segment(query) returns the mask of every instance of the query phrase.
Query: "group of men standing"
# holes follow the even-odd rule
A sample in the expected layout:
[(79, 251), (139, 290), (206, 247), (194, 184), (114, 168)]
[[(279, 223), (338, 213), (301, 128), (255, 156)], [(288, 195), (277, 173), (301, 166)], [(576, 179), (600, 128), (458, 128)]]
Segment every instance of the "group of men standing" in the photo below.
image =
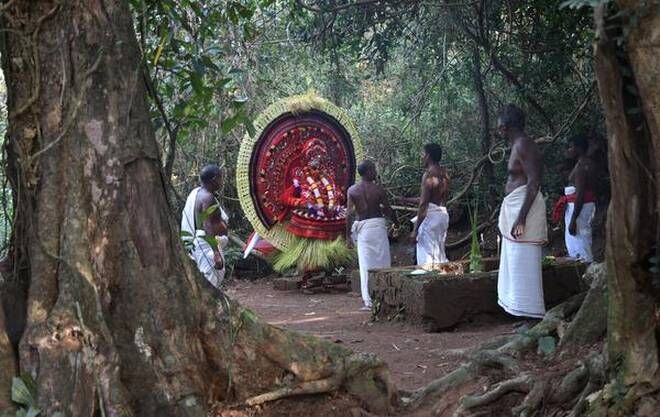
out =
[[(539, 318), (545, 314), (542, 279), (542, 245), (547, 242), (546, 204), (540, 189), (543, 169), (543, 156), (537, 145), (525, 132), (525, 116), (521, 109), (509, 103), (498, 115), (497, 132), (507, 139), (511, 149), (507, 167), (508, 173), (504, 197), (500, 209), (498, 225), (502, 238), (498, 278), (498, 304), (511, 315)], [(376, 165), (367, 159), (358, 165), (359, 181), (347, 190), (347, 241), (356, 243), (359, 263), (363, 309), (368, 310), (372, 305), (368, 288), (368, 270), (390, 267), (391, 263), (386, 217), (397, 223), (384, 188), (378, 184)], [(214, 195), (222, 187), (223, 171), (216, 165), (207, 165), (200, 173), (201, 186), (193, 190), (187, 198), (181, 224), (183, 239), (189, 243), (189, 253), (206, 279), (215, 286), (219, 286), (224, 277), (225, 266), (222, 250), (227, 243), (227, 217)], [(425, 269), (432, 269), (436, 265), (448, 262), (444, 247), (450, 218), (445, 204), (449, 187), (449, 174), (441, 164), (442, 149), (438, 144), (430, 143), (423, 146), (422, 161), (425, 169), (421, 182), (420, 197), (399, 199), (402, 204), (417, 204), (417, 215), (413, 220), (411, 239), (416, 245), (417, 264)], [(569, 185), (554, 211), (554, 217), (564, 216), (566, 224), (565, 240), (569, 256), (588, 262), (593, 261), (591, 223), (595, 210), (595, 200), (593, 190), (593, 164), (587, 154), (588, 141), (582, 136), (575, 136), (569, 142), (569, 156), (578, 159), (569, 177)]]
[[(509, 142), (511, 152), (507, 167), (508, 172), (504, 198), (500, 209), (498, 226), (502, 239), (498, 277), (498, 304), (511, 315), (539, 318), (545, 314), (542, 278), (542, 247), (547, 241), (546, 204), (540, 189), (543, 170), (543, 156), (535, 141), (525, 134), (525, 116), (521, 109), (509, 103), (498, 115), (497, 132)], [(364, 309), (370, 309), (371, 303), (368, 288), (368, 270), (390, 267), (390, 252), (384, 215), (396, 222), (384, 190), (376, 181), (376, 168), (372, 161), (361, 162), (358, 172), (362, 180), (348, 189), (349, 235), (357, 244)], [(449, 217), (445, 206), (449, 183), (449, 176), (446, 169), (440, 165), (442, 150), (438, 144), (428, 144), (424, 146), (422, 159), (425, 169), (422, 179), (420, 198), (401, 198), (402, 203), (418, 204), (417, 216), (411, 220), (414, 224), (411, 236), (416, 243), (418, 265), (427, 267), (446, 262), (445, 246)], [(592, 182), (593, 166), (587, 155), (587, 145), (584, 137), (578, 136), (570, 140), (569, 155), (578, 159), (569, 179), (570, 183), (562, 200), (565, 205), (566, 241), (569, 256), (588, 262), (593, 260), (591, 249), (591, 223), (595, 209)], [(352, 216), (357, 216), (357, 221), (350, 223)]]

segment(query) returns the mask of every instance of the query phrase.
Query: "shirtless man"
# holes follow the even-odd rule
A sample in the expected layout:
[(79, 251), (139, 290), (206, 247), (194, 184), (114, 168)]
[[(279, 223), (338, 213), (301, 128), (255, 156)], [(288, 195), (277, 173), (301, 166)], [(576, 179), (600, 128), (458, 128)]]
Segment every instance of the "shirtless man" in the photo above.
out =
[(446, 169), (440, 165), (442, 154), (442, 148), (438, 144), (430, 143), (423, 146), (422, 163), (426, 170), (422, 176), (420, 198), (404, 198), (400, 200), (404, 203), (418, 204), (417, 216), (411, 220), (414, 224), (411, 239), (416, 242), (417, 250), (417, 264), (421, 266), (432, 267), (437, 264), (448, 262), (445, 252), (445, 243), (449, 221), (449, 216), (445, 206), (449, 183), (449, 176)]
[[(351, 186), (347, 193), (347, 241), (350, 242), (354, 240), (357, 244), (361, 285), (361, 293), (364, 304), (362, 310), (370, 310), (372, 303), (368, 289), (368, 270), (391, 267), (390, 250), (386, 222), (383, 216), (385, 215), (396, 223), (387, 196), (383, 187), (376, 183), (377, 174), (375, 164), (368, 160), (361, 163), (358, 167), (358, 173), (361, 178), (360, 182)], [(352, 221), (356, 213), (358, 221)]]
[(508, 313), (519, 316), (543, 317), (545, 310), (543, 295), (541, 268), (541, 247), (547, 240), (547, 230), (545, 204), (540, 188), (542, 169), (542, 155), (536, 143), (524, 133), (525, 116), (521, 109), (509, 103), (499, 114), (497, 122), (498, 132), (508, 140), (511, 147), (511, 153), (508, 163), (508, 176), (505, 188), (506, 196), (503, 201), (499, 219), (499, 228), (503, 238), (498, 279), (498, 302)]
[[(190, 254), (197, 264), (198, 268), (212, 285), (218, 287), (224, 278), (225, 268), (222, 247), (227, 243), (227, 225), (228, 219), (221, 207), (215, 195), (222, 188), (223, 180), (223, 170), (216, 165), (207, 165), (200, 172), (200, 178), (201, 186), (193, 190), (188, 196), (182, 217), (181, 230), (191, 235), (187, 238), (192, 247)], [(219, 237), (219, 241), (217, 245), (212, 241)]]
[(568, 178), (569, 184), (565, 189), (565, 196), (567, 203), (565, 214), (565, 221), (566, 227), (565, 236), (566, 246), (570, 257), (576, 258), (588, 263), (593, 261), (592, 248), (592, 233), (591, 224), (595, 211), (595, 181), (597, 177), (595, 165), (589, 155), (589, 146), (588, 139), (581, 134), (570, 138), (567, 157), (577, 161)]

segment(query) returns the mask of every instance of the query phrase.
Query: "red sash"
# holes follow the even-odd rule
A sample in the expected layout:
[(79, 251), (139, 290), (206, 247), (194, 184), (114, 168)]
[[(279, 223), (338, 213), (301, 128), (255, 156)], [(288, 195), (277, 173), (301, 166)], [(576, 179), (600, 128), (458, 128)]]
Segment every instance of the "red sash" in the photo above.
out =
[[(564, 215), (566, 207), (568, 203), (575, 203), (576, 199), (577, 193), (573, 193), (573, 194), (561, 196), (557, 201), (554, 206), (552, 210), (551, 216), (553, 223), (559, 223), (562, 219)], [(583, 203), (589, 203), (596, 202), (595, 194), (591, 191), (587, 191), (584, 195), (584, 199)]]

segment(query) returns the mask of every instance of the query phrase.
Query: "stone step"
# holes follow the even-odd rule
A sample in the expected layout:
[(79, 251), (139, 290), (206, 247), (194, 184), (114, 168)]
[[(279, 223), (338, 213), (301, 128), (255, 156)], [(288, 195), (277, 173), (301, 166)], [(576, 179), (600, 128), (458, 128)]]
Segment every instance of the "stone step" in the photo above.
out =
[[(499, 314), (503, 311), (497, 302), (497, 270), (480, 273), (448, 274), (432, 271), (422, 275), (410, 275), (416, 267), (405, 267), (370, 271), (369, 282), (370, 292), (375, 305), (376, 316), (383, 319), (402, 318), (408, 322), (422, 324), (430, 331), (437, 331), (454, 327), (461, 322), (481, 314)], [(544, 294), (547, 309), (588, 288), (581, 278), (587, 268), (584, 264), (571, 262), (544, 266), (543, 273)]]

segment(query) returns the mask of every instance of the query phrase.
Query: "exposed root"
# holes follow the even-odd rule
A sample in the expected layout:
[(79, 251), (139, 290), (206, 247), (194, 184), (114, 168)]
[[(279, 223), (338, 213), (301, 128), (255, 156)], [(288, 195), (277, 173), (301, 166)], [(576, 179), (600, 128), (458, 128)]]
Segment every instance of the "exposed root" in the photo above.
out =
[(590, 344), (596, 342), (605, 334), (607, 327), (607, 300), (606, 295), (607, 289), (606, 268), (604, 263), (591, 265), (585, 274), (585, 279), (591, 281), (591, 285), (585, 299), (575, 317), (568, 325), (559, 345), (559, 349), (569, 349), (573, 347)]
[(520, 372), (520, 368), (516, 360), (510, 356), (493, 350), (476, 351), (470, 358), (469, 362), (465, 363), (460, 367), (445, 376), (414, 392), (410, 398), (403, 400), (413, 407), (418, 407), (422, 405), (432, 398), (440, 397), (448, 391), (458, 388), (464, 384), (474, 379), (486, 370), (491, 369), (496, 369), (505, 374), (516, 374)]
[(504, 381), (498, 384), (491, 390), (481, 395), (465, 396), (460, 402), (459, 408), (455, 411), (454, 416), (458, 417), (466, 415), (469, 410), (479, 407), (484, 406), (496, 401), (506, 394), (513, 392), (529, 393), (532, 380), (531, 376), (523, 375), (518, 377)]
[(250, 398), (245, 401), (248, 406), (253, 406), (287, 397), (302, 395), (327, 393), (336, 390), (340, 387), (340, 379), (335, 377), (333, 378), (328, 378), (316, 381), (304, 382), (296, 387), (286, 387), (266, 393), (256, 396)]
[(565, 302), (553, 308), (547, 312), (543, 320), (528, 331), (513, 338), (508, 343), (498, 348), (498, 352), (507, 353), (515, 356), (534, 347), (539, 338), (553, 334), (567, 320), (579, 309), (587, 293), (582, 293), (572, 297)]
[[(581, 307), (587, 293), (575, 296), (548, 311), (543, 320), (529, 330), (517, 335), (504, 337), (483, 343), (475, 350), (455, 350), (452, 354), (466, 357), (466, 363), (444, 377), (415, 392), (408, 398), (404, 398), (404, 402), (411, 410), (431, 406), (435, 415), (476, 416), (485, 410), (487, 415), (492, 415), (489, 405), (496, 403), (509, 393), (525, 393), (523, 400), (510, 410), (513, 416), (520, 417), (530, 417), (542, 415), (552, 407), (562, 409), (561, 415), (580, 417), (591, 395), (602, 386), (604, 378), (604, 367), (601, 355), (595, 354), (568, 372), (564, 365), (539, 376), (531, 372), (526, 372), (517, 358), (537, 345), (540, 338), (548, 336), (561, 336), (564, 330), (569, 334), (575, 334), (571, 326), (577, 325), (570, 320), (579, 310), (586, 315), (589, 308)], [(478, 387), (482, 387), (485, 377), (499, 381), (486, 392), (478, 392)], [(599, 305), (600, 294), (595, 294), (595, 283), (592, 288), (591, 305)]]
[[(368, 410), (377, 413), (387, 413), (391, 411), (397, 395), (386, 365), (374, 355), (354, 353), (338, 345), (296, 332), (282, 330), (263, 322), (252, 312), (232, 303), (228, 319), (233, 323), (230, 327), (236, 329), (232, 338), (233, 344), (226, 349), (232, 352), (234, 365), (230, 371), (238, 399), (242, 399), (249, 405), (256, 405), (283, 398), (299, 395), (329, 393), (334, 391), (343, 390), (360, 400)], [(272, 390), (273, 385), (279, 389)], [(257, 374), (253, 368), (259, 369)]]
[(530, 417), (534, 415), (536, 411), (540, 408), (546, 395), (549, 384), (547, 380), (542, 380), (535, 383), (532, 388), (524, 399), (521, 404), (512, 409), (512, 413), (514, 416), (525, 417)]
[(586, 364), (588, 372), (588, 379), (586, 384), (570, 413), (568, 417), (578, 417), (583, 415), (588, 406), (588, 398), (595, 392), (603, 387), (605, 379), (605, 364), (603, 356), (599, 354), (595, 354), (587, 359)]

